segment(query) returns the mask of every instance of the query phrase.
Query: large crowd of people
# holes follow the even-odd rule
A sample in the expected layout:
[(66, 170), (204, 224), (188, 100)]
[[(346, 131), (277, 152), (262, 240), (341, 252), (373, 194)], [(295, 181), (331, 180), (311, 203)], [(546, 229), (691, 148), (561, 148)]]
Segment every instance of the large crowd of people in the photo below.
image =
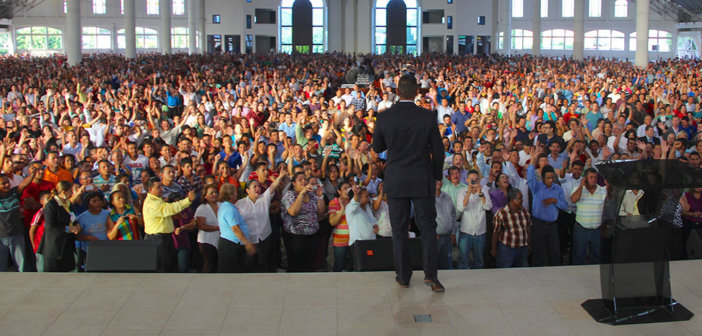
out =
[[(397, 83), (402, 74), (414, 74), (420, 88), (413, 102), (434, 113), (445, 152), (444, 177), (436, 189), (439, 268), (475, 268), (600, 263), (600, 242), (607, 215), (638, 215), (637, 201), (646, 192), (638, 190), (627, 191), (620, 209), (607, 209), (608, 187), (595, 166), (602, 161), (625, 159), (675, 159), (700, 169), (702, 148), (702, 68), (699, 61), (674, 59), (651, 62), (645, 70), (619, 60), (588, 59), (583, 62), (563, 58), (435, 55), (409, 56), (327, 54), (323, 55), (144, 55), (131, 62), (118, 55), (88, 55), (79, 67), (69, 67), (61, 56), (42, 58), (15, 56), (0, 58), (0, 106), (3, 118), (0, 122), (0, 270), (39, 271), (83, 271), (91, 240), (159, 240), (159, 272), (249, 272), (349, 270), (353, 262), (350, 251), (357, 241), (391, 238), (390, 216), (383, 184), (387, 154), (372, 151), (376, 117), (398, 102)], [(702, 226), (702, 188), (686, 189), (672, 205), (677, 211), (676, 225), (689, 229)], [(368, 87), (344, 83), (354, 67), (373, 72), (375, 81)], [(413, 226), (409, 235), (420, 234)]]

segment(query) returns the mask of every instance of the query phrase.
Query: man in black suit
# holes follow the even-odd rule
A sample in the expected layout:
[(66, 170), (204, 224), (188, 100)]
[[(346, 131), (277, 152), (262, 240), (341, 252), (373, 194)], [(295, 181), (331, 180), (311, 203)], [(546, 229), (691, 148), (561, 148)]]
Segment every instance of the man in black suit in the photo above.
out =
[(413, 100), (419, 89), (414, 75), (404, 75), (399, 79), (398, 88), (399, 102), (378, 115), (373, 141), (373, 149), (377, 154), (387, 150), (387, 164), (385, 173), (384, 190), (387, 195), (392, 232), (395, 271), (398, 284), (404, 288), (408, 287), (412, 273), (408, 247), (408, 233), (411, 205), (414, 204), (415, 220), (421, 232), (423, 251), (423, 266), (425, 274), (425, 284), (431, 286), (433, 292), (443, 292), (445, 287), (438, 281), (437, 266), (437, 250), (435, 194), (436, 181), (441, 180), (444, 152), (435, 114), (414, 104)]
[(645, 136), (639, 138), (639, 140), (650, 144), (656, 146), (654, 145), (660, 144), (660, 140), (659, 138), (655, 136), (655, 131), (653, 126), (649, 125), (645, 127)]

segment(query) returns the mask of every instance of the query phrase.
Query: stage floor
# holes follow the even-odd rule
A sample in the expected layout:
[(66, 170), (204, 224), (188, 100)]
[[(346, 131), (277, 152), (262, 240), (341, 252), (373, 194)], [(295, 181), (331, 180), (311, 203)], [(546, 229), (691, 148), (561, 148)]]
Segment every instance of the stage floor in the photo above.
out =
[[(598, 266), (590, 266), (496, 270), (440, 271), (439, 277), (448, 290), (443, 294), (434, 294), (422, 283), (423, 273), (415, 272), (409, 289), (397, 288), (392, 272), (363, 273), (257, 274), (225, 275), (215, 274), (74, 274), (0, 273), (0, 335), (16, 335), (302, 335), (501, 335), (702, 335), (702, 261), (671, 262), (673, 296), (696, 315), (691, 321), (615, 327), (594, 322), (581, 306), (582, 301), (600, 297)], [(415, 323), (414, 314), (431, 314), (431, 322)]]

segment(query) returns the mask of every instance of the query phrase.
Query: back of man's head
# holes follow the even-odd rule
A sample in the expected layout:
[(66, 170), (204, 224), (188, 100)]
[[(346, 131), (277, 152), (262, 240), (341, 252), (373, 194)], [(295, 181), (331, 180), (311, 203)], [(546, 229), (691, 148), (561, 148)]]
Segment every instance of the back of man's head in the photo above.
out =
[(416, 78), (412, 75), (403, 75), (399, 80), (397, 88), (398, 90), (398, 94), (402, 100), (410, 100), (414, 99), (414, 98), (417, 93), (417, 83)]

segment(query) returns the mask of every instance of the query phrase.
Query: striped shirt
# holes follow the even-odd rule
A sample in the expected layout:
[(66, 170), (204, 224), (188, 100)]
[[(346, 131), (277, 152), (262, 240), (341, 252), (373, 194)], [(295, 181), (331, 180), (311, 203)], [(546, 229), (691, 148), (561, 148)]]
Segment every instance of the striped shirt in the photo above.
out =
[[(338, 224), (334, 228), (332, 235), (333, 239), (332, 242), (332, 246), (337, 247), (343, 247), (348, 246), (350, 236), (348, 224), (346, 220), (346, 215), (344, 214), (341, 218)], [(338, 197), (329, 202), (329, 215), (331, 216), (335, 214), (339, 211), (341, 211), (341, 205)]]
[[(607, 191), (605, 187), (598, 185), (594, 193), (592, 193), (584, 187), (582, 191), (580, 200), (576, 204), (576, 220), (584, 229), (597, 229), (601, 225), (604, 203), (607, 196)], [(574, 193), (577, 188), (572, 191)]]
[(498, 240), (504, 245), (511, 248), (523, 247), (528, 246), (529, 240), (529, 231), (528, 229), (531, 225), (530, 215), (523, 207), (516, 211), (510, 211), (509, 206), (505, 206), (496, 213), (494, 219), (494, 234), (498, 234)]

